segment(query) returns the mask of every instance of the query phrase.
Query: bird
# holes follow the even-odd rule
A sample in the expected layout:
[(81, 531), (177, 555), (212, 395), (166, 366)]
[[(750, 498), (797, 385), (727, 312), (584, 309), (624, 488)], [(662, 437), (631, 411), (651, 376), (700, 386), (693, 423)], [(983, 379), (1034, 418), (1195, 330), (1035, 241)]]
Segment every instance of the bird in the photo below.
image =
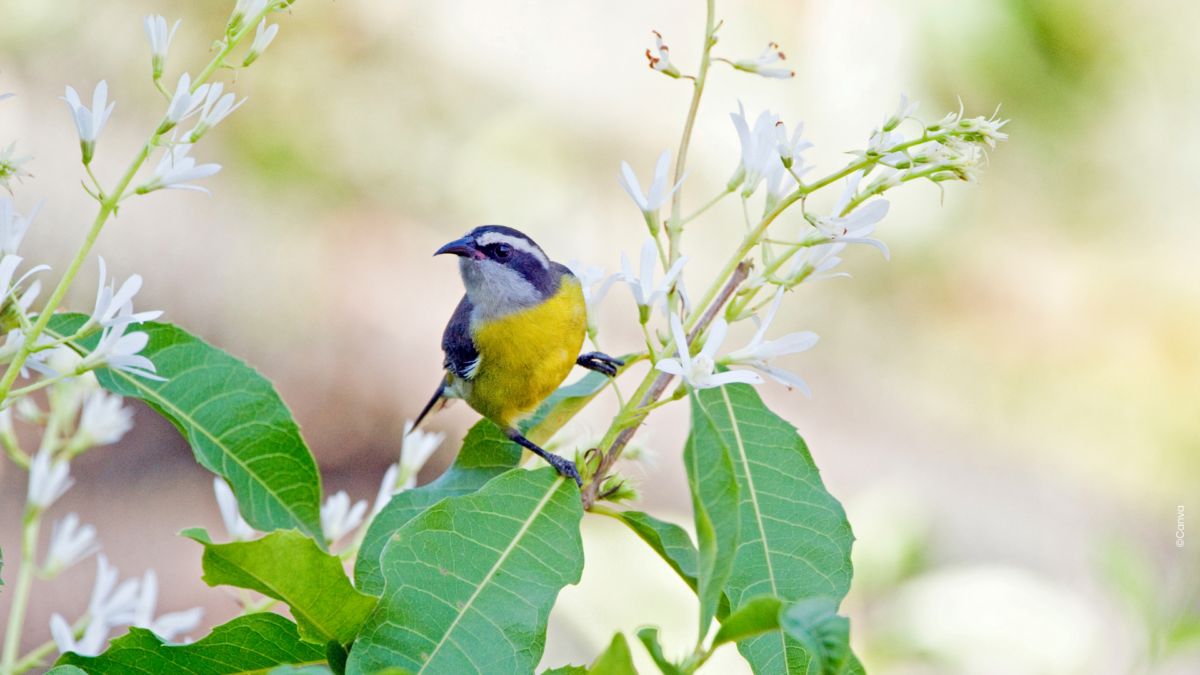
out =
[(581, 353), (587, 327), (586, 305), (580, 282), (566, 266), (550, 260), (539, 245), (517, 229), (500, 225), (483, 225), (439, 248), (434, 255), (458, 255), (459, 272), (466, 291), (445, 329), (442, 340), (444, 378), (412, 427), (416, 429), (430, 412), (458, 398), (499, 427), (508, 438), (543, 458), (561, 475), (583, 484), (574, 462), (544, 450), (523, 436), (516, 425), (533, 414), (539, 404), (559, 387), (576, 364), (613, 378), (624, 362), (600, 352)]

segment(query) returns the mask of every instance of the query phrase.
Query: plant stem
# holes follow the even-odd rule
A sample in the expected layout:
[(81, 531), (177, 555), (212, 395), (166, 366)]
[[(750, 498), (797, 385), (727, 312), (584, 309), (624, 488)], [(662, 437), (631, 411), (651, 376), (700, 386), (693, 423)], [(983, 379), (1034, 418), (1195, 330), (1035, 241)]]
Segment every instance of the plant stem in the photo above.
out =
[[(101, 207), (83, 243), (35, 323), (26, 333), (24, 342), (0, 381), (0, 401), (6, 400), (21, 367), (33, 350), (39, 335), (43, 332), (86, 258), (105, 223), (116, 210), (124, 192), (157, 143), (159, 136), (154, 134), (141, 148), (135, 159), (129, 166), (113, 191), (101, 199)], [(239, 33), (223, 42), (222, 48), (195, 80), (191, 89), (193, 93), (223, 64), (225, 58), (265, 15), (274, 9), (275, 3), (271, 2), (252, 19)]]
[[(582, 498), (585, 510), (592, 508), (599, 496), (599, 488), (607, 477), (607, 473), (619, 458), (621, 452), (631, 439), (646, 414), (655, 407), (655, 403), (665, 390), (674, 376), (651, 369), (638, 389), (616, 416), (598, 447), (607, 448), (592, 481), (584, 486)], [(750, 267), (749, 263), (740, 263), (716, 299), (703, 314), (694, 313), (693, 317), (698, 319), (688, 338), (689, 344), (696, 340), (748, 275)], [(676, 347), (674, 340), (670, 340), (660, 353), (660, 359), (675, 352)]]
[(2, 658), (0, 662), (0, 675), (14, 675), (21, 634), (30, 593), (34, 567), (34, 559), (41, 517), (41, 511), (27, 506), (29, 510), (26, 515), (23, 530), (21, 563), (11, 605)]
[(734, 192), (736, 188), (727, 188), (709, 202), (694, 213), (680, 221), (679, 226), (681, 228), (689, 222), (701, 215), (726, 196)]
[[(687, 118), (685, 122), (676, 162), (674, 184), (678, 184), (683, 177), (690, 140), (703, 91), (711, 59), (710, 52), (714, 42), (715, 16), (715, 0), (707, 0), (706, 27), (699, 71), (694, 80), (694, 91)], [(681, 219), (682, 197), (682, 185), (675, 192), (672, 198), (671, 215), (666, 228), (670, 247), (670, 258), (671, 264), (680, 257), (679, 242), (682, 225)]]

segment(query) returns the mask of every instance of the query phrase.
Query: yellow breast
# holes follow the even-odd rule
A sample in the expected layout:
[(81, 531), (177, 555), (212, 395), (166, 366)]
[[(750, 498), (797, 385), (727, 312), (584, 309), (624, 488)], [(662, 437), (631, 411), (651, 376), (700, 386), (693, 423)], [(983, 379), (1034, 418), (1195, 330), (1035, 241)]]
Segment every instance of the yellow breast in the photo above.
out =
[(557, 388), (569, 374), (581, 350), (586, 330), (586, 308), (580, 284), (574, 276), (564, 275), (559, 291), (540, 305), (493, 320), (472, 323), (471, 335), (480, 356), (479, 365), (464, 397), (472, 408), (502, 427), (509, 427), (533, 412), (539, 404)]

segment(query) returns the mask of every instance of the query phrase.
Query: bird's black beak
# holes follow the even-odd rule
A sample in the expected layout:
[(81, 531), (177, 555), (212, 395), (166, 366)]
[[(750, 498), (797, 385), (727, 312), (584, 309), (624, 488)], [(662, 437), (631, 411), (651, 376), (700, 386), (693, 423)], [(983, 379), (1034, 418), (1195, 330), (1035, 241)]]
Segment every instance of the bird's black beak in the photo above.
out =
[(486, 257), (474, 244), (473, 238), (469, 237), (465, 237), (448, 243), (436, 251), (434, 255), (449, 254), (454, 254), (462, 257), (476, 260), (480, 260)]

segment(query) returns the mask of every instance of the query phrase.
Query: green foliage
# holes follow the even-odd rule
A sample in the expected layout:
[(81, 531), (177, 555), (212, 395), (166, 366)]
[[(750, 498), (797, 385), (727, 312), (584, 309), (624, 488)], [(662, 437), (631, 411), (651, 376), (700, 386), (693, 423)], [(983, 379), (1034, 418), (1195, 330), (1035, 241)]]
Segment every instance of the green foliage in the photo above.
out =
[(285, 665), (270, 669), (266, 675), (334, 675), (332, 670), (328, 667), (324, 665), (311, 665), (303, 666)]
[(743, 607), (723, 621), (713, 641), (713, 648), (726, 643), (738, 641), (780, 628), (780, 613), (784, 604), (778, 599), (768, 595), (748, 601)]
[(214, 545), (202, 528), (191, 528), (181, 533), (203, 545), (203, 580), (211, 586), (226, 585), (253, 590), (286, 603), (297, 622), (302, 639), (324, 645), (332, 640), (342, 645), (352, 640), (376, 604), (376, 598), (356, 591), (345, 573), (340, 559), (320, 549), (313, 540), (294, 530), (277, 531), (254, 541)]
[(637, 675), (632, 661), (632, 657), (628, 643), (623, 633), (618, 632), (612, 640), (609, 647), (600, 655), (587, 672), (588, 675)]
[(739, 534), (738, 504), (739, 489), (727, 444), (693, 392), (692, 399), (692, 427), (683, 455), (686, 472), (691, 490), (698, 543), (697, 593), (700, 603), (699, 636), (706, 635), (720, 604), (722, 590), (733, 569)]
[(583, 666), (566, 665), (552, 670), (544, 671), (541, 675), (587, 675), (588, 669)]
[(533, 442), (540, 445), (545, 443), (605, 388), (611, 379), (598, 372), (590, 372), (577, 382), (559, 388), (541, 404), (533, 416), (521, 425), (524, 435)]
[[(139, 354), (150, 359), (166, 382), (153, 381), (116, 370), (102, 369), (95, 372), (101, 385), (117, 394), (141, 399), (175, 424), (191, 445), (198, 463), (229, 481), (247, 523), (261, 531), (297, 528), (322, 542), (319, 512), (322, 485), (316, 463), (300, 434), (298, 426), (270, 382), (240, 360), (175, 326), (148, 321), (138, 327), (149, 335), (148, 345)], [(46, 334), (56, 337), (72, 334), (88, 320), (83, 314), (63, 314), (52, 318)], [(93, 347), (100, 337), (98, 333), (83, 341), (84, 347)]]
[(301, 641), (295, 624), (283, 617), (270, 613), (257, 613), (236, 618), (214, 629), (208, 636), (192, 644), (180, 645), (168, 643), (146, 629), (132, 628), (128, 634), (112, 641), (107, 651), (97, 657), (85, 657), (69, 652), (59, 658), (55, 666), (71, 665), (79, 667), (91, 675), (117, 675), (163, 673), (179, 675), (249, 675), (287, 664), (305, 665), (325, 662), (325, 648)]
[(46, 673), (46, 675), (88, 675), (84, 671), (75, 666), (69, 665), (61, 665), (53, 668)]
[(453, 464), (437, 479), (429, 484), (394, 495), (390, 501), (371, 522), (358, 553), (354, 569), (355, 582), (358, 589), (365, 593), (378, 596), (384, 591), (384, 581), (379, 557), (392, 534), (418, 515), (443, 499), (472, 493), (480, 489), (490, 480), (516, 467), (522, 455), (522, 448), (511, 441), (490, 421), (480, 420), (469, 431)]
[(578, 583), (582, 572), (583, 554), (579, 525), (582, 515), (579, 492), (573, 485), (548, 468), (535, 471), (514, 470), (501, 475), (473, 494), (446, 498), (407, 523), (392, 536), (381, 557), (385, 587), (376, 609), (360, 633), (350, 653), (347, 674), (366, 675), (388, 665), (408, 668), (418, 675), (506, 674), (532, 671), (542, 655), (549, 611), (563, 585)]
[[(769, 410), (750, 385), (734, 384), (696, 392), (693, 401), (693, 437), (697, 444), (714, 444), (713, 433), (729, 448), (740, 494), (740, 540), (725, 590), (735, 611), (742, 609), (752, 597), (769, 595), (789, 603), (818, 595), (840, 600), (848, 592), (852, 571), (850, 553), (853, 537), (842, 506), (825, 489), (808, 450), (795, 428)], [(756, 670), (761, 671), (766, 663), (786, 662), (788, 673), (807, 673), (808, 656), (798, 643), (778, 632), (739, 642), (739, 649)]]
[(638, 631), (637, 635), (640, 640), (663, 675), (684, 675), (684, 671), (666, 658), (658, 638), (658, 628), (648, 627)]
[(786, 634), (798, 642), (809, 657), (806, 671), (819, 675), (838, 675), (847, 661), (849, 653), (849, 619), (837, 614), (838, 601), (824, 597), (813, 597), (794, 603), (779, 616), (779, 622)]

